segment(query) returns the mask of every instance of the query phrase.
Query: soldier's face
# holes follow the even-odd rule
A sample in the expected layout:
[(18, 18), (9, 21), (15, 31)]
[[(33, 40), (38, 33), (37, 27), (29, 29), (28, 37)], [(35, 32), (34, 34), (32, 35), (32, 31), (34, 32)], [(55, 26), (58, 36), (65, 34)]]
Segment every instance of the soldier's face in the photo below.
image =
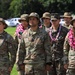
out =
[(28, 26), (28, 22), (23, 20), (22, 22), (21, 20), (21, 23), (23, 27), (27, 27)]
[(50, 25), (50, 19), (49, 18), (45, 18), (44, 17), (43, 22), (45, 26)]
[(36, 17), (30, 17), (29, 20), (29, 24), (32, 28), (33, 27), (38, 25), (39, 21)]
[(51, 24), (52, 22), (52, 25), (57, 26), (59, 25), (60, 20), (56, 19), (58, 20), (52, 20)]
[(71, 21), (73, 19), (70, 17), (64, 17), (64, 20), (66, 23)]
[(0, 23), (0, 32), (4, 30), (5, 25), (1, 22)]

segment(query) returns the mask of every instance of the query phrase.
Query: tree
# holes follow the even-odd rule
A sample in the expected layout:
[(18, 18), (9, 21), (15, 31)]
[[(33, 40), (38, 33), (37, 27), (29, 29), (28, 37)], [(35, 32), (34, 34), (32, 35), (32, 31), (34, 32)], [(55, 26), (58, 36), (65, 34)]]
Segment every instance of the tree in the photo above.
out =
[(11, 17), (16, 17), (20, 16), (20, 15), (22, 8), (21, 0), (12, 0), (12, 2), (10, 4), (10, 8), (9, 9), (11, 13)]
[(9, 10), (11, 0), (0, 0), (0, 17), (5, 18), (5, 19), (8, 18), (9, 13), (10, 15)]
[(75, 7), (75, 1), (73, 0), (0, 0), (0, 16), (4, 18), (19, 17), (21, 14), (26, 13), (30, 14), (32, 12), (37, 12), (41, 17), (42, 15), (45, 11), (47, 11), (53, 13), (65, 13), (63, 12), (68, 11), (75, 12), (74, 5)]

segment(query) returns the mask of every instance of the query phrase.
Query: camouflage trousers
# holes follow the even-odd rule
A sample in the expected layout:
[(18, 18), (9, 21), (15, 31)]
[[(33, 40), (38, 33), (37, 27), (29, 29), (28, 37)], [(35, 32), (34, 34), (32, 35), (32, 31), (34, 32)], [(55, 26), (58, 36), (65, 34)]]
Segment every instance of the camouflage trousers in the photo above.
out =
[(19, 72), (18, 70), (18, 75), (24, 75), (25, 73), (25, 72), (20, 70)]
[(25, 67), (25, 75), (46, 75), (47, 74), (45, 70), (45, 66), (43, 64), (39, 63), (39, 64), (32, 65), (26, 64)]
[(0, 75), (10, 75), (10, 72), (8, 70), (8, 66), (4, 65), (2, 66), (0, 66)]
[[(17, 51), (16, 58), (16, 63), (18, 74), (19, 75), (24, 75), (25, 72), (24, 71), (19, 68), (21, 67), (17, 64), (19, 53), (19, 49)], [(20, 45), (19, 43), (18, 48), (19, 48), (19, 44)]]
[(25, 73), (25, 71), (21, 69), (19, 65), (17, 64), (16, 63), (17, 72), (18, 70), (18, 75), (24, 75)]
[(75, 69), (69, 69), (66, 71), (66, 75), (75, 75)]
[(53, 61), (54, 63), (53, 62), (53, 67), (50, 73), (50, 75), (66, 75), (66, 71), (63, 66), (63, 62), (61, 60), (59, 61)]

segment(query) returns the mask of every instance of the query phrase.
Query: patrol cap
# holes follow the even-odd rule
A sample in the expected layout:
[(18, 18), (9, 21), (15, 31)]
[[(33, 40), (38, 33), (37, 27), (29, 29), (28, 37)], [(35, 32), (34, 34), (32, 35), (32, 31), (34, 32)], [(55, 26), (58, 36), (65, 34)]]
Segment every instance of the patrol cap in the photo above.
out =
[(8, 26), (2, 17), (1, 19), (0, 17), (0, 22), (1, 22), (5, 25), (5, 29), (4, 27), (5, 30)]
[(51, 14), (49, 12), (45, 12), (42, 17), (42, 19), (46, 18), (50, 19), (51, 18)]
[(65, 12), (63, 16), (64, 18), (67, 17), (71, 17), (72, 19), (72, 16), (70, 12)]
[(40, 19), (39, 15), (35, 12), (31, 12), (33, 13), (30, 13), (29, 18), (32, 17), (37, 17), (35, 18)]
[(60, 19), (60, 15), (57, 13), (52, 15), (51, 16), (51, 20), (56, 20)]
[(19, 20), (18, 19), (19, 22), (23, 21), (27, 21), (28, 22), (29, 15), (27, 14), (22, 14)]

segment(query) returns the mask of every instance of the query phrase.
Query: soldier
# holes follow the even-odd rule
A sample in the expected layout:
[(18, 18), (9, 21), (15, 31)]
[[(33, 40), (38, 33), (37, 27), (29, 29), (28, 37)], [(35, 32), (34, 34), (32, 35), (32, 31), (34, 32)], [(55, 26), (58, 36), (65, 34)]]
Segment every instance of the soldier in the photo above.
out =
[(29, 15), (29, 22), (30, 28), (23, 33), (22, 38), (20, 45), (19, 52), (19, 58), (17, 63), (19, 64), (19, 67), (20, 65), (23, 70), (22, 64), (24, 63), (25, 65), (25, 75), (46, 75), (46, 70), (50, 70), (50, 66), (52, 62), (51, 61), (51, 54), (50, 50), (51, 52), (50, 45), (50, 41), (49, 36), (43, 29), (39, 28), (38, 23), (39, 25), (39, 15), (37, 13), (33, 12)]
[[(19, 20), (19, 21), (21, 24), (17, 26), (15, 35), (15, 39), (17, 43), (18, 47), (18, 49), (20, 44), (22, 33), (29, 28), (28, 21), (28, 19), (29, 15), (27, 14), (22, 14)], [(22, 69), (18, 66), (20, 65), (17, 65), (18, 75), (24, 75), (24, 70), (20, 70)], [(18, 51), (19, 49), (17, 51), (16, 63), (18, 59)], [(24, 63), (23, 65), (25, 66)]]
[(67, 35), (65, 39), (64, 46), (63, 51), (64, 49), (64, 68), (67, 69), (66, 75), (75, 75), (75, 20), (74, 18), (71, 22), (71, 25), (73, 25), (73, 28), (71, 28)]
[(71, 13), (69, 12), (65, 12), (63, 17), (65, 22), (65, 24), (63, 26), (69, 29), (73, 27), (72, 26), (70, 23), (72, 19)]
[(0, 18), (0, 75), (10, 75), (11, 72), (15, 62), (16, 58), (17, 45), (16, 45), (15, 41), (11, 35), (10, 35), (6, 32), (3, 30), (7, 28), (7, 25), (3, 19), (4, 18)]
[(51, 21), (52, 25), (50, 29), (49, 35), (50, 37), (50, 41), (52, 42), (50, 42), (52, 54), (53, 66), (53, 72), (54, 70), (53, 75), (65, 75), (64, 72), (62, 60), (63, 54), (63, 45), (65, 37), (68, 31), (68, 29), (59, 24), (60, 20), (60, 18), (59, 14), (53, 14), (51, 17), (51, 19), (52, 23)]
[(42, 17), (43, 23), (42, 27), (40, 28), (42, 28), (47, 32), (49, 32), (49, 30), (51, 26), (50, 17), (51, 19), (51, 14), (49, 12), (45, 12)]

